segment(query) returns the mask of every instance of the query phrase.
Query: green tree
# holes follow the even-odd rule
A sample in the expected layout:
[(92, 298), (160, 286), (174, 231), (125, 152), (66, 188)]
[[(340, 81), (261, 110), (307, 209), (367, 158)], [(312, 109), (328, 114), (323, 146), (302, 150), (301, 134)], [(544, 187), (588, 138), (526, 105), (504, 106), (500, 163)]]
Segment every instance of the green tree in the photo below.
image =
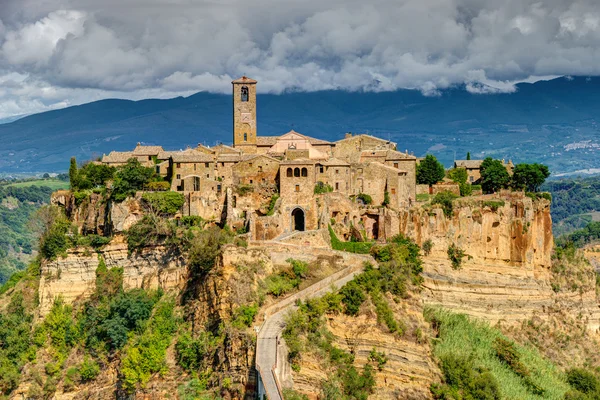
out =
[(482, 162), (480, 169), (481, 173), (481, 184), (482, 188), (485, 193), (492, 193), (497, 191), (502, 188), (506, 188), (510, 184), (511, 178), (502, 161), (493, 159), (489, 157)]
[(418, 184), (423, 184), (432, 185), (437, 183), (443, 179), (445, 175), (445, 170), (443, 165), (437, 160), (435, 156), (431, 155), (427, 155), (424, 160), (421, 161), (416, 170), (416, 178)]
[(78, 175), (77, 162), (75, 157), (71, 157), (70, 161), (69, 174), (69, 178), (71, 189), (76, 190), (78, 187), (77, 177)]
[(467, 151), (466, 160), (471, 160), (471, 154), (472, 153), (468, 152)]
[(448, 171), (448, 178), (449, 178), (454, 182), (461, 184), (459, 183), (466, 183), (468, 178), (468, 174), (465, 168), (453, 168)]
[(138, 160), (134, 158), (128, 160), (126, 164), (119, 168), (115, 174), (112, 190), (112, 196), (115, 201), (122, 201), (129, 196), (134, 195), (136, 191), (143, 190), (148, 183), (157, 179), (154, 169), (142, 166)]
[(514, 171), (511, 184), (512, 187), (517, 190), (521, 190), (525, 189), (531, 192), (537, 192), (541, 186), (550, 175), (550, 171), (546, 165), (536, 163), (530, 164), (521, 163), (516, 165)]

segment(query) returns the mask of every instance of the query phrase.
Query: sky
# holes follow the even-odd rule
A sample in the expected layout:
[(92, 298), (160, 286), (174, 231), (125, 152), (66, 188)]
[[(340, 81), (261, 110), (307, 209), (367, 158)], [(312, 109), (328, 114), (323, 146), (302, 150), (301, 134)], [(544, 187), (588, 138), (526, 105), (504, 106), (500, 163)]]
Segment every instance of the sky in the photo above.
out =
[(259, 92), (279, 93), (288, 90), (311, 91), (329, 89), (384, 91), (406, 88), (417, 89), (427, 95), (437, 95), (446, 88), (462, 84), (470, 92), (484, 95), (515, 90), (515, 83), (565, 75), (600, 75), (600, 2), (594, 0), (281, 0), (0, 0), (0, 118), (49, 110), (106, 98), (166, 98), (206, 91), (229, 93), (231, 80), (244, 75), (257, 79)]

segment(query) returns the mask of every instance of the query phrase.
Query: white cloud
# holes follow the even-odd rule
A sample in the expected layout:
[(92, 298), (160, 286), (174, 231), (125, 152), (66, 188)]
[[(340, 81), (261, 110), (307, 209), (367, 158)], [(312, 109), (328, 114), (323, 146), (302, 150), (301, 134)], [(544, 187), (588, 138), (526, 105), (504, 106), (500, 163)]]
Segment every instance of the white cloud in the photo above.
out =
[(544, 76), (600, 74), (600, 10), (595, 0), (506, 0), (373, 0), (369, 2), (354, 0), (270, 0), (202, 2), (185, 0), (4, 0), (0, 12), (0, 77), (16, 73), (22, 78), (10, 80), (12, 86), (0, 89), (0, 117), (31, 112), (108, 97), (140, 98), (148, 95), (166, 97), (203, 90), (228, 93), (230, 79), (246, 74), (260, 81), (259, 91), (343, 89), (376, 91), (415, 88), (428, 95), (437, 95), (446, 88), (461, 84), (472, 93), (512, 92), (519, 81), (533, 81)]

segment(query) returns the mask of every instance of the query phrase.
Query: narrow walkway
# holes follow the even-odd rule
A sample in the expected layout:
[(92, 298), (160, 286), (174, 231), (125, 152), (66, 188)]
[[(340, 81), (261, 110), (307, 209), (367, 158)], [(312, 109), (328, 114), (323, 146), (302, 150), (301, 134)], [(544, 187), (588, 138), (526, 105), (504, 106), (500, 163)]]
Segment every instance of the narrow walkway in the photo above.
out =
[[(353, 266), (341, 270), (297, 293), (271, 306), (265, 310), (265, 321), (260, 330), (257, 337), (256, 368), (259, 374), (259, 394), (261, 382), (268, 400), (283, 400), (278, 374), (276, 370), (278, 353), (277, 353), (278, 341), (285, 326), (285, 317), (288, 313), (297, 310), (296, 301), (322, 296), (334, 288), (338, 289), (354, 278), (354, 276), (362, 271), (362, 266)], [(372, 257), (364, 255), (364, 261), (374, 263)]]

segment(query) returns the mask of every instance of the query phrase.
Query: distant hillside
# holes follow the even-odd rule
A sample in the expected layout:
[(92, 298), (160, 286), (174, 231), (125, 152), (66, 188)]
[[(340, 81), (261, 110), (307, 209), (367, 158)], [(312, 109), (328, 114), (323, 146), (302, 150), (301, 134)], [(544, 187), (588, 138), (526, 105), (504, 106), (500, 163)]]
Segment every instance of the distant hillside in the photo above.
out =
[[(308, 135), (334, 140), (341, 138), (345, 132), (367, 132), (397, 141), (401, 150), (409, 149), (419, 156), (431, 151), (449, 166), (455, 156), (462, 159), (468, 150), (475, 156), (489, 155), (521, 161), (541, 161), (549, 164), (554, 173), (600, 168), (600, 145), (597, 121), (600, 117), (600, 78), (559, 78), (551, 81), (518, 85), (518, 91), (512, 94), (474, 95), (461, 88), (444, 91), (439, 97), (424, 97), (419, 91), (404, 90), (380, 93), (329, 91), (275, 95), (259, 95), (258, 116), (258, 135), (278, 135), (292, 129)], [(0, 172), (15, 171), (65, 171), (68, 167), (68, 158), (74, 155), (81, 161), (112, 151), (132, 149), (137, 142), (162, 145), (166, 148), (176, 149), (201, 142), (210, 145), (220, 142), (230, 142), (232, 122), (230, 95), (199, 93), (187, 98), (135, 101), (119, 100), (104, 100), (83, 105), (29, 116), (0, 126)]]

